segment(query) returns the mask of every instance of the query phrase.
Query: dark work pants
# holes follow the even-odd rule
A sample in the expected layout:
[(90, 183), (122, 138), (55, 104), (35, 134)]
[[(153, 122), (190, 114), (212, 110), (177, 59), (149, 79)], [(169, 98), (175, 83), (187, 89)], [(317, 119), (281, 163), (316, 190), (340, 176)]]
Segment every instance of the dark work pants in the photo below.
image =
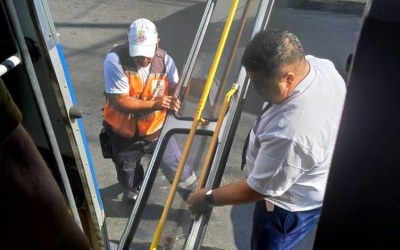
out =
[(138, 162), (127, 162), (129, 161), (121, 162), (115, 162), (115, 165), (117, 173), (117, 179), (120, 184), (125, 188), (131, 189), (138, 188), (140, 184), (141, 184), (144, 177), (144, 170), (140, 163), (140, 159)]
[(142, 140), (138, 138), (127, 139), (115, 133), (113, 133), (111, 138), (111, 142), (113, 154), (112, 159), (115, 165), (117, 173), (117, 179), (120, 184), (125, 188), (132, 189), (137, 188), (141, 184), (144, 177), (144, 171), (143, 167), (140, 163), (142, 157), (147, 153), (152, 153), (156, 145), (156, 142), (150, 142)]
[(291, 212), (274, 205), (274, 211), (267, 211), (265, 200), (261, 200), (256, 203), (253, 215), (253, 228), (251, 240), (251, 250), (286, 250), (293, 249), (313, 228), (316, 224), (320, 214), (321, 208), (319, 208), (307, 211), (297, 212)]
[[(129, 139), (114, 133), (108, 125), (103, 123), (104, 128), (111, 134), (110, 142), (112, 149), (112, 159), (116, 168), (118, 181), (124, 188), (133, 189), (138, 187), (142, 183), (144, 176), (144, 170), (140, 162), (141, 158), (148, 153), (153, 153), (156, 146), (157, 141), (150, 142), (142, 140), (141, 138), (135, 138)], [(168, 180), (172, 183), (178, 165), (181, 157), (181, 153), (179, 149), (178, 144), (174, 136), (171, 136), (168, 141), (162, 159), (162, 169)], [(186, 164), (182, 173), (181, 180), (186, 180), (194, 173), (192, 167)]]

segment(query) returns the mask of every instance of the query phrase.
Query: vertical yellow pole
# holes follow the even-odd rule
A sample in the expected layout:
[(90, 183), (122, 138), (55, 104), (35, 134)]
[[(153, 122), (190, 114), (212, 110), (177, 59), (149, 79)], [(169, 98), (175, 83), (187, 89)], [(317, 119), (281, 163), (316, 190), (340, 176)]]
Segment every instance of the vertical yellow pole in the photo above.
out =
[(213, 157), (217, 142), (218, 142), (218, 137), (223, 121), (224, 118), (230, 102), (231, 98), (238, 88), (238, 84), (233, 84), (232, 88), (228, 92), (225, 96), (224, 102), (221, 108), (218, 119), (216, 127), (212, 138), (208, 150), (204, 163), (202, 167), (202, 171), (201, 171), (196, 190), (198, 190), (204, 186), (208, 170), (211, 164), (210, 164)]

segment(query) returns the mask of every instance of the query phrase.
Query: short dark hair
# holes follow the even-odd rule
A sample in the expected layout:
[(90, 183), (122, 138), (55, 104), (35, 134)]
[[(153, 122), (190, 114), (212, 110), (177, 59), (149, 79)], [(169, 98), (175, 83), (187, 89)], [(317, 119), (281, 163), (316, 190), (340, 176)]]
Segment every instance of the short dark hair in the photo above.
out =
[(247, 46), (242, 57), (241, 64), (249, 71), (260, 72), (269, 77), (277, 77), (283, 67), (304, 60), (305, 54), (299, 39), (293, 34), (287, 31), (275, 29), (270, 30), (264, 30), (259, 32), (255, 35)]

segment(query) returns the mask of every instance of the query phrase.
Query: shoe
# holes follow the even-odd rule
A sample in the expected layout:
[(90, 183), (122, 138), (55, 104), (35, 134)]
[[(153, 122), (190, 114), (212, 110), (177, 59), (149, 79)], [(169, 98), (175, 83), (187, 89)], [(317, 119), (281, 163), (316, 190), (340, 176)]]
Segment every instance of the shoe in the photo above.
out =
[(136, 200), (138, 196), (138, 192), (136, 191), (128, 191), (126, 197), (128, 200)]
[(129, 203), (134, 203), (137, 199), (141, 186), (139, 184), (139, 186), (132, 189), (130, 189), (126, 191), (125, 191), (123, 199), (127, 201)]
[(178, 188), (186, 190), (193, 192), (197, 187), (197, 178), (194, 172), (192, 172), (192, 175), (188, 178), (187, 179), (182, 181), (178, 184)]
[(176, 191), (178, 192), (183, 199), (185, 202), (190, 194), (191, 193), (196, 190), (198, 182), (197, 183), (197, 178), (194, 172), (193, 172), (191, 176), (185, 180), (180, 182)]

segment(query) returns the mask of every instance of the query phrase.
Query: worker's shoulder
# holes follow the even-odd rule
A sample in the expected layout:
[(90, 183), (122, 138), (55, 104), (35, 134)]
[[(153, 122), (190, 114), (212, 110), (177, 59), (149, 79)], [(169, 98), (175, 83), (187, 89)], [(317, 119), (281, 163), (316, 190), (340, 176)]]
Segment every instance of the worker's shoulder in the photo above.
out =
[(127, 43), (117, 44), (119, 43), (115, 44), (107, 51), (107, 54), (112, 53), (117, 53), (115, 54), (119, 55), (129, 54), (129, 48)]

